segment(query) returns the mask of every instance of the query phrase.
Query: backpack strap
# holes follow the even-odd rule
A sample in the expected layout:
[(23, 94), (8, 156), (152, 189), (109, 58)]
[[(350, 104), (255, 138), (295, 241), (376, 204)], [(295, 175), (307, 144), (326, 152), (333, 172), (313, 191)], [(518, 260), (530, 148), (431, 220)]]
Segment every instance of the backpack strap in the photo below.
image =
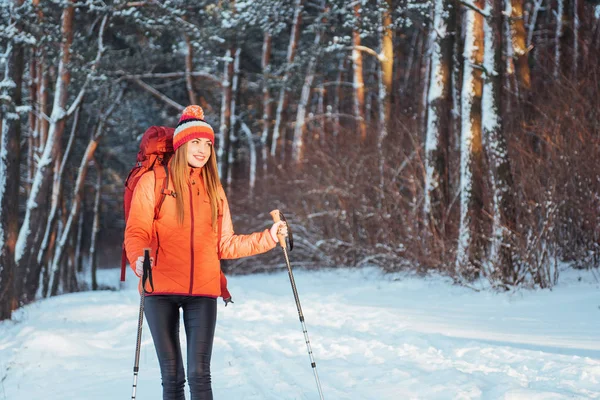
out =
[(126, 274), (126, 270), (127, 256), (125, 248), (125, 244), (123, 242), (122, 247), (122, 251), (121, 266), (121, 270), (120, 281), (123, 282), (125, 281)]
[[(155, 175), (155, 198), (161, 198), (156, 202), (155, 208), (154, 219), (157, 219), (161, 208), (167, 195), (172, 195), (170, 196), (176, 197), (176, 193), (172, 190), (168, 189), (169, 183), (169, 170), (168, 166), (164, 163), (163, 168), (154, 168), (153, 171)], [(159, 181), (163, 182), (159, 185)]]

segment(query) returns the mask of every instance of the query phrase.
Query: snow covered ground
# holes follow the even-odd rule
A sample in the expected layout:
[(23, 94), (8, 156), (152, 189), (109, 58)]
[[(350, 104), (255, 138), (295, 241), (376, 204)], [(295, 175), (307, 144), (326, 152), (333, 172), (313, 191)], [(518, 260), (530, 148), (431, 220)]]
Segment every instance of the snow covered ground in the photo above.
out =
[[(552, 291), (520, 291), (509, 293), (478, 292), (453, 285), (444, 278), (420, 278), (407, 275), (385, 276), (373, 269), (310, 272), (297, 270), (295, 276), (325, 398), (331, 399), (575, 399), (600, 398), (600, 285), (589, 275), (578, 281), (578, 273), (563, 274), (560, 284)], [(18, 311), (13, 320), (0, 323), (0, 400), (127, 399), (131, 394), (139, 299), (130, 274), (126, 290), (69, 294), (41, 301)], [(235, 304), (226, 308), (220, 303), (212, 366), (215, 400), (252, 400), (319, 399), (287, 274), (279, 273), (231, 277), (230, 286)], [(138, 400), (159, 399), (161, 391), (158, 364), (149, 332), (145, 326), (141, 353)], [(118, 270), (103, 271), (103, 281), (118, 285)]]

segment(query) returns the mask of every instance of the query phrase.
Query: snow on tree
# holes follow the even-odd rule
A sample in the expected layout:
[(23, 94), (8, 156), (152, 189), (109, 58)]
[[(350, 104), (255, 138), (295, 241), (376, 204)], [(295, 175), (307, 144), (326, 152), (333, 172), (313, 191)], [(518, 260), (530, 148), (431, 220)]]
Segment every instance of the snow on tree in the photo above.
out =
[(425, 219), (431, 226), (433, 233), (437, 234), (444, 231), (444, 216), (448, 200), (448, 146), (450, 133), (452, 125), (452, 56), (454, 44), (454, 9), (452, 3), (446, 0), (436, 0), (434, 4), (433, 17), (433, 26), (431, 30), (430, 69), (429, 88), (427, 98), (427, 118), (425, 148), (425, 182), (423, 210), (425, 215)]
[(500, 281), (516, 282), (513, 258), (514, 253), (512, 236), (515, 229), (515, 216), (513, 192), (513, 180), (507, 146), (500, 114), (500, 98), (502, 90), (502, 79), (501, 75), (502, 61), (502, 47), (499, 42), (503, 26), (502, 15), (499, 11), (502, 6), (502, 0), (486, 0), (485, 7), (486, 18), (484, 22), (484, 53), (483, 68), (485, 72), (482, 101), (482, 131), (484, 147), (489, 160), (492, 195), (492, 215), (493, 219), (488, 262), (483, 264), (483, 268), (489, 279), (496, 283)]
[(285, 147), (285, 137), (281, 134), (286, 130), (282, 127), (283, 123), (283, 115), (288, 103), (289, 98), (287, 85), (291, 77), (291, 67), (296, 55), (297, 48), (301, 30), (302, 12), (304, 8), (304, 0), (295, 0), (294, 7), (294, 14), (291, 33), (288, 45), (286, 61), (287, 67), (284, 73), (281, 89), (279, 91), (277, 105), (270, 152), (271, 156), (275, 156), (278, 148), (283, 155)]
[(460, 160), (460, 222), (456, 261), (456, 269), (459, 274), (469, 279), (477, 276), (484, 254), (482, 240), (481, 224), (482, 214), (482, 136), (481, 105), (483, 84), (482, 73), (482, 67), (484, 51), (483, 28), (483, 0), (478, 0), (464, 8), (464, 27), (465, 31), (463, 81), (461, 99), (462, 128), (461, 133)]
[(233, 65), (232, 53), (230, 49), (227, 49), (224, 57), (223, 78), (221, 85), (223, 89), (221, 100), (220, 125), (219, 132), (217, 136), (219, 140), (219, 145), (217, 153), (219, 164), (219, 175), (222, 180), (226, 181), (228, 176), (228, 166), (231, 137), (231, 110)]

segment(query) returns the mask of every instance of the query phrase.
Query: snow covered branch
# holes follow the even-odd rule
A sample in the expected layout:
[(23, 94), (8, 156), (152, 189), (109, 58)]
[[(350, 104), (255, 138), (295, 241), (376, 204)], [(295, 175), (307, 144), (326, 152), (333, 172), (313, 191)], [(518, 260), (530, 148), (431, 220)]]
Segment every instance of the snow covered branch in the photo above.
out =
[(383, 54), (378, 53), (374, 50), (370, 48), (365, 46), (360, 45), (358, 46), (353, 46), (352, 49), (353, 49), (367, 53), (373, 56), (379, 60), (381, 62), (385, 61), (385, 58)]
[(461, 0), (460, 3), (466, 7), (473, 10), (473, 11), (477, 12), (487, 18), (491, 17), (490, 16), (490, 14), (481, 9), (471, 2), (467, 0)]

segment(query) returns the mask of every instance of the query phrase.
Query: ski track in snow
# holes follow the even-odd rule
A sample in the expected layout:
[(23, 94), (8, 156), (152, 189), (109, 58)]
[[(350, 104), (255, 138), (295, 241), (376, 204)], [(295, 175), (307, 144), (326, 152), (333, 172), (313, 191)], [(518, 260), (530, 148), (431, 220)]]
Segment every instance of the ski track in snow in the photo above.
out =
[[(600, 399), (600, 300), (598, 284), (568, 280), (551, 291), (522, 290), (511, 293), (476, 292), (452, 285), (447, 279), (401, 276), (383, 276), (375, 269), (294, 272), (325, 399), (379, 400), (406, 399)], [(131, 273), (125, 290), (68, 294), (40, 301), (17, 311), (13, 321), (0, 322), (0, 400), (116, 399), (131, 396), (139, 300)], [(318, 392), (288, 278), (286, 273), (230, 277), (230, 287), (235, 303), (225, 308), (220, 301), (212, 364), (214, 399), (252, 400), (318, 399)], [(161, 399), (160, 373), (149, 331), (145, 324), (141, 352), (137, 399)], [(117, 284), (119, 270), (104, 270), (102, 278), (105, 283)], [(181, 325), (182, 346), (185, 354), (185, 336)]]

